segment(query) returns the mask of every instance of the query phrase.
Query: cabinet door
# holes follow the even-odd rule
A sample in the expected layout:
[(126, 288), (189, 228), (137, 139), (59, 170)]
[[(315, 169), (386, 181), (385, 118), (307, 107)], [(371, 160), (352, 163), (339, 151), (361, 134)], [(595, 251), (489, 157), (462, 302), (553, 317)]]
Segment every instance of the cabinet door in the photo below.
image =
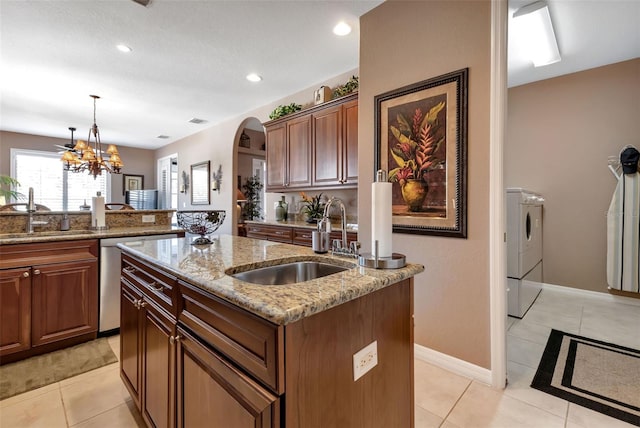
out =
[(36, 266), (32, 267), (32, 344), (35, 346), (63, 339), (97, 331), (98, 291), (97, 260)]
[(338, 185), (342, 183), (342, 164), (343, 160), (342, 139), (342, 106), (339, 105), (334, 107), (321, 111), (313, 115), (313, 151), (314, 155), (313, 160), (313, 186), (334, 185)]
[(285, 185), (286, 188), (296, 188), (309, 187), (311, 184), (311, 115), (306, 115), (287, 122), (287, 171)]
[(0, 270), (0, 356), (4, 356), (16, 352), (29, 349), (31, 345), (31, 280), (29, 268), (12, 269)]
[(125, 385), (129, 391), (137, 407), (140, 408), (141, 381), (142, 369), (142, 340), (140, 308), (141, 296), (140, 292), (125, 281), (121, 281), (121, 288), (120, 321), (120, 375)]
[(266, 182), (266, 187), (267, 191), (271, 191), (275, 189), (283, 189), (285, 185), (286, 175), (286, 128), (284, 123), (266, 129), (266, 161), (267, 167)]
[(343, 105), (343, 168), (342, 176), (343, 184), (348, 185), (356, 185), (358, 180), (358, 99), (348, 102)]
[(142, 336), (143, 344), (142, 348), (143, 380), (141, 411), (143, 418), (148, 426), (159, 428), (171, 427), (175, 426), (175, 348), (174, 344), (175, 320), (163, 311), (143, 297), (142, 308)]
[(178, 327), (178, 333), (181, 338), (178, 345), (177, 368), (177, 427), (182, 428), (206, 426), (211, 428), (280, 427), (279, 414), (280, 416), (279, 399), (236, 368), (224, 358), (203, 345), (185, 331)]

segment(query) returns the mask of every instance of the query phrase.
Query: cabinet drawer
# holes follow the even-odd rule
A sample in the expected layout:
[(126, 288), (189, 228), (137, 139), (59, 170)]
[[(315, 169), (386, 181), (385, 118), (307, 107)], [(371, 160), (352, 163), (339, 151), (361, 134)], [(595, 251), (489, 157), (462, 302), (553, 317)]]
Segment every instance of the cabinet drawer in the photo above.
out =
[(292, 243), (292, 228), (290, 227), (269, 226), (261, 225), (247, 224), (247, 237), (270, 240), (271, 241), (287, 243)]
[(312, 244), (312, 235), (313, 229), (303, 228), (297, 228), (293, 230), (293, 243), (298, 245), (309, 246), (309, 248)]
[(140, 289), (149, 298), (172, 315), (177, 316), (176, 298), (176, 279), (171, 277), (143, 262), (123, 253), (122, 258), (122, 276)]
[(178, 321), (188, 327), (205, 342), (225, 355), (272, 390), (280, 393), (284, 392), (284, 382), (283, 359), (278, 357), (282, 355), (283, 337), (283, 328), (235, 306), (207, 292), (189, 284), (179, 281), (179, 285), (183, 302), (181, 302), (182, 310), (179, 315)]

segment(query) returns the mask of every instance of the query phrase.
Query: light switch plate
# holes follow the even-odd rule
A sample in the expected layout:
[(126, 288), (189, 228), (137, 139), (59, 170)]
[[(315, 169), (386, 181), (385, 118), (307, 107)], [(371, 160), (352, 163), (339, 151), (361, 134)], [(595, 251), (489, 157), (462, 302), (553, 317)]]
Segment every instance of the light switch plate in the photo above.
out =
[(378, 361), (377, 350), (377, 341), (374, 341), (353, 355), (354, 382), (361, 377), (377, 365)]
[(155, 215), (143, 215), (142, 218), (142, 222), (145, 223), (154, 223), (155, 221)]

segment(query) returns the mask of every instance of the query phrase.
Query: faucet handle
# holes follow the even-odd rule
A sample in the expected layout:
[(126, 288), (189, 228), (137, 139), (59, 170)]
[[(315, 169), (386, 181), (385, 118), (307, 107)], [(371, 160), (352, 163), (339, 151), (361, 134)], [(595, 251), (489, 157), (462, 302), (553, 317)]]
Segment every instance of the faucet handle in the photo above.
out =
[(334, 251), (341, 250), (342, 248), (342, 240), (340, 239), (334, 239), (332, 242), (332, 250)]
[(359, 255), (359, 250), (361, 247), (361, 246), (360, 242), (356, 241), (352, 241), (351, 243), (350, 241), (350, 250), (351, 254), (355, 255), (355, 256)]

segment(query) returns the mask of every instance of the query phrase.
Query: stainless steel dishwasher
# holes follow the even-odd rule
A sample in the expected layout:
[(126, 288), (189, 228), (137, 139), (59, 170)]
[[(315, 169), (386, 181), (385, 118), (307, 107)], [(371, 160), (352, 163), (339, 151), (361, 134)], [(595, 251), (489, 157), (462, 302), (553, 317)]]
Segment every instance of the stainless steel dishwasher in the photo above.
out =
[(117, 332), (120, 326), (120, 278), (121, 254), (120, 250), (117, 246), (118, 243), (130, 243), (154, 240), (176, 238), (178, 234), (164, 234), (160, 235), (150, 235), (130, 237), (123, 237), (103, 239), (100, 240), (100, 269), (99, 336), (105, 336)]

